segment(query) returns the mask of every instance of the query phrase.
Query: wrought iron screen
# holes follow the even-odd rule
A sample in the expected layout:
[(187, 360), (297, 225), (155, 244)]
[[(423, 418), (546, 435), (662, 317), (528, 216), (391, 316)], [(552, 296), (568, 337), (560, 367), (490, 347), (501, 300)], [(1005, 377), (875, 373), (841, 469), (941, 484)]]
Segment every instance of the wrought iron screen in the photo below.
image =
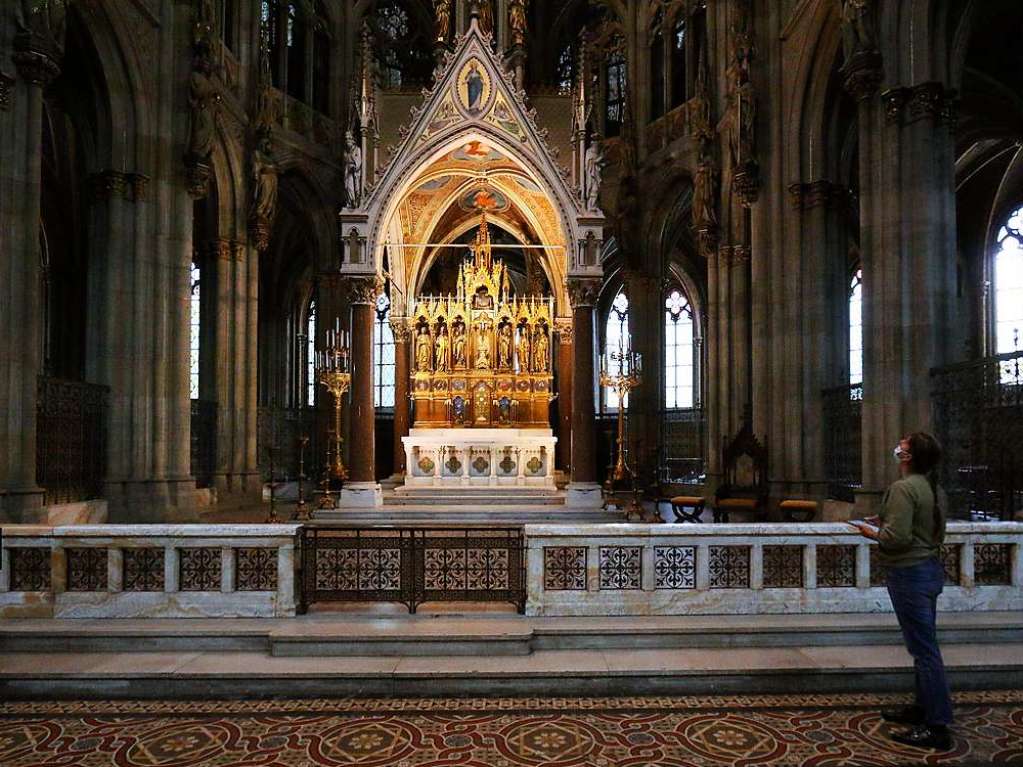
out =
[(325, 439), (328, 428), (332, 423), (332, 411), (309, 408), (274, 408), (262, 407), (258, 409), (257, 448), (259, 467), (264, 476), (269, 476), (270, 450), (274, 449), (274, 474), (278, 481), (282, 479), (296, 479), (299, 473), (300, 453), (299, 438), (304, 435), (309, 438), (304, 455), (304, 473), (309, 480), (314, 481), (321, 477), (325, 460)]
[(1023, 509), (1023, 350), (932, 370), (935, 431), (945, 450), (941, 470), (941, 482), (948, 492), (951, 517), (965, 519), (997, 519), (1010, 520)]
[(38, 379), (36, 465), (37, 483), (45, 489), (44, 502), (48, 504), (75, 502), (102, 497), (106, 470), (107, 422), (109, 387), (42, 376)]
[(216, 464), (217, 402), (193, 399), (191, 403), (190, 434), (191, 472), (196, 481), (196, 486), (200, 488), (211, 487)]
[(861, 459), (862, 453), (861, 432), (863, 393), (862, 383), (823, 390), (822, 397), (824, 460), (826, 475), (829, 485), (829, 495), (841, 500), (852, 501), (852, 488), (861, 485), (862, 471)]
[(350, 528), (323, 526), (304, 527), (301, 534), (302, 564), (300, 610), (306, 611), (309, 605), (318, 602), (394, 602), (404, 604), (413, 614), (422, 603), (439, 601), (508, 602), (524, 612), (526, 595), (524, 534), (520, 528)]
[(660, 482), (667, 484), (702, 484), (705, 480), (705, 451), (706, 421), (702, 409), (663, 410), (661, 421), (662, 425), (662, 444), (660, 460)]

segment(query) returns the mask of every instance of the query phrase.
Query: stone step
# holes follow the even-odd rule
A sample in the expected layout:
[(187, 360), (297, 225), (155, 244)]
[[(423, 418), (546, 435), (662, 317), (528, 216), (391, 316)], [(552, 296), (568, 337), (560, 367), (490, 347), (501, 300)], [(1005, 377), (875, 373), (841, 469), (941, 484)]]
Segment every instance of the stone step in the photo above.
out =
[(421, 492), (413, 494), (385, 496), (384, 504), (390, 506), (470, 506), (478, 508), (496, 505), (528, 507), (539, 506), (563, 506), (565, 502), (564, 496), (554, 495), (537, 495), (529, 497), (513, 493), (491, 494), (483, 496), (473, 494), (439, 493), (429, 493)]
[(355, 509), (317, 510), (314, 516), (314, 522), (343, 523), (354, 525), (446, 525), (450, 526), (469, 525), (517, 526), (531, 524), (599, 524), (622, 522), (621, 512), (595, 510), (569, 509), (563, 507), (505, 506), (463, 507), (439, 506), (434, 507), (404, 506), (385, 506), (372, 510)]

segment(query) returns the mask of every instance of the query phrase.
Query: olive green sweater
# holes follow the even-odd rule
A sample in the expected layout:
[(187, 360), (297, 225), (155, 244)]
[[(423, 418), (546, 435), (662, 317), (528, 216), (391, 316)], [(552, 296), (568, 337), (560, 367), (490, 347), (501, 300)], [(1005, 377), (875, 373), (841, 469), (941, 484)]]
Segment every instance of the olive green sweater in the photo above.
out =
[(887, 567), (903, 567), (912, 565), (940, 555), (940, 546), (944, 539), (946, 522), (943, 503), (937, 499), (930, 483), (924, 475), (911, 474), (891, 484), (884, 497), (880, 514), (881, 524), (878, 537), (881, 564)]

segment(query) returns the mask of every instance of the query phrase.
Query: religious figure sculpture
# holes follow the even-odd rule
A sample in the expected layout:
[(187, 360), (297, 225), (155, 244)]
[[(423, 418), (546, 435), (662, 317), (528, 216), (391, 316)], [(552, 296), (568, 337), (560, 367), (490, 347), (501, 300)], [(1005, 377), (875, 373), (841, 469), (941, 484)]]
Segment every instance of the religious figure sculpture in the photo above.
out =
[(275, 217), (278, 195), (278, 177), (276, 165), (273, 161), (270, 141), (266, 139), (260, 141), (253, 153), (252, 164), (252, 178), (254, 185), (253, 203), (252, 212), (253, 216), (266, 222), (272, 221)]
[(518, 347), (518, 354), (519, 368), (520, 372), (529, 372), (531, 368), (531, 349), (532, 349), (530, 337), (530, 333), (528, 325), (524, 325), (520, 331)]
[(747, 80), (739, 86), (737, 103), (738, 113), (738, 158), (741, 163), (747, 163), (755, 160), (755, 133), (756, 111), (756, 98), (752, 82)]
[(441, 43), (446, 43), (450, 28), (451, 0), (434, 0), (435, 22), (435, 34), (436, 42)]
[(533, 353), (533, 363), (532, 368), (533, 372), (540, 373), (546, 372), (548, 368), (549, 342), (547, 332), (545, 327), (539, 326), (536, 331)]
[(490, 341), (486, 326), (482, 323), (477, 325), (476, 340), (475, 339), (476, 350), (476, 357), (475, 368), (479, 370), (486, 370), (492, 367), (491, 356)]
[(512, 328), (510, 324), (504, 323), (501, 327), (499, 337), (498, 360), (498, 368), (507, 369), (511, 367), (512, 357), (512, 349), (513, 339)]
[(466, 337), (464, 325), (460, 322), (456, 322), (453, 329), (454, 336), (453, 347), (454, 367), (463, 369), (467, 367), (466, 348)]
[(67, 4), (66, 0), (53, 0), (43, 3), (38, 0), (21, 0), (18, 4), (14, 6), (15, 22), (18, 29), (33, 33), (54, 44), (58, 50), (63, 50), (66, 26)]
[(858, 53), (877, 49), (877, 38), (873, 13), (872, 0), (838, 0), (841, 4), (841, 22), (845, 57), (848, 61)]
[(471, 112), (478, 112), (482, 106), (481, 102), (484, 89), (484, 81), (477, 64), (474, 60), (470, 66), (470, 70), (466, 79), (467, 86), (468, 108)]
[(482, 31), (492, 35), (494, 31), (494, 20), (492, 0), (479, 0), (478, 4), (479, 14), (479, 25)]
[(697, 167), (694, 180), (693, 213), (693, 223), (697, 230), (707, 229), (717, 225), (717, 218), (715, 208), (717, 189), (716, 169), (710, 158), (706, 157), (700, 161)]
[(189, 103), (191, 111), (190, 128), (187, 151), (190, 158), (196, 161), (205, 162), (212, 153), (215, 135), (215, 111), (219, 98), (218, 91), (209, 76), (210, 72), (207, 65), (201, 63), (198, 67), (192, 70), (189, 82)]
[(346, 203), (347, 207), (352, 208), (358, 206), (361, 201), (363, 184), (362, 179), (362, 150), (355, 140), (352, 130), (347, 130), (345, 136), (345, 183)]
[(585, 157), (585, 195), (586, 205), (589, 210), (596, 210), (598, 204), (603, 164), (603, 158), (595, 139), (586, 150)]
[(510, 0), (509, 15), (509, 24), (513, 44), (522, 47), (525, 43), (527, 24), (526, 8), (528, 0)]
[(449, 356), (448, 354), (450, 342), (447, 333), (446, 327), (442, 325), (439, 330), (435, 345), (436, 349), (436, 371), (449, 371)]
[(417, 371), (422, 372), (429, 372), (431, 369), (431, 342), (427, 327), (421, 327), (416, 340), (416, 363)]

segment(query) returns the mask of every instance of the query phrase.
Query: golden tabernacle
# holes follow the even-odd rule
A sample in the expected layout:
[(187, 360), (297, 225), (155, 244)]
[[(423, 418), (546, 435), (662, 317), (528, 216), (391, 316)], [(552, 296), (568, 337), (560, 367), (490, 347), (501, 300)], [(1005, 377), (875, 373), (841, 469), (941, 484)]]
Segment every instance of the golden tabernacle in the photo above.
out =
[(410, 317), (414, 354), (411, 386), (414, 402), (414, 426), (420, 428), (476, 427), (549, 427), (549, 406), (552, 399), (551, 342), (553, 298), (542, 296), (511, 296), (508, 276), (502, 261), (493, 259), (487, 220), (484, 212), (470, 258), (460, 267), (455, 295), (421, 297)]

